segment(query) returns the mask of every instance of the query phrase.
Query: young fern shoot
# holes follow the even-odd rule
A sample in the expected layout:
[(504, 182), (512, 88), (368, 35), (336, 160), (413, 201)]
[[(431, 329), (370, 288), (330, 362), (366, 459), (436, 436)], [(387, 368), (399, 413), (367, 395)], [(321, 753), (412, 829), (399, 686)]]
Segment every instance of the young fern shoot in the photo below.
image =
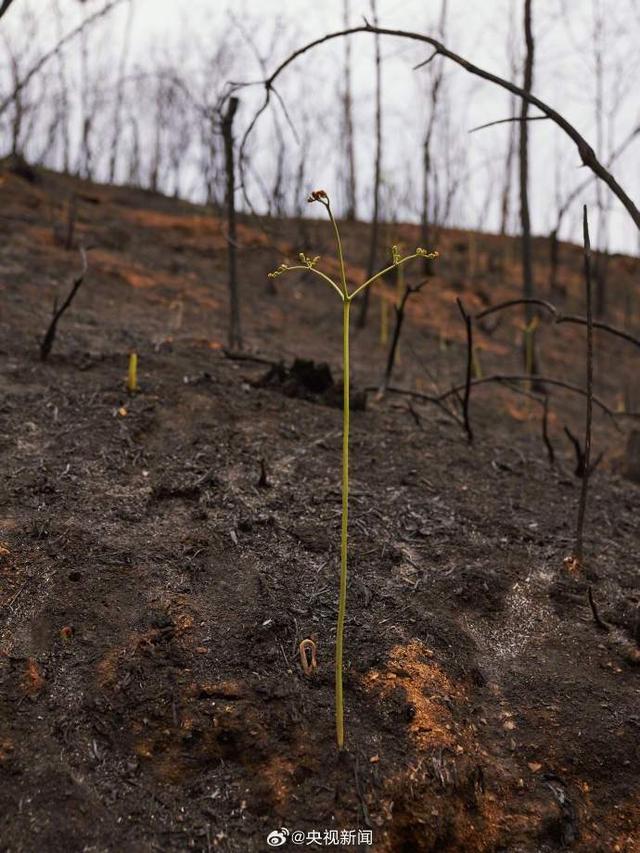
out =
[(343, 424), (342, 447), (342, 505), (340, 551), (340, 573), (335, 662), (335, 693), (337, 746), (340, 751), (344, 748), (343, 656), (347, 590), (347, 555), (348, 533), (350, 397), (350, 362), (349, 355), (350, 333), (350, 307), (354, 298), (387, 273), (417, 258), (435, 259), (439, 254), (418, 247), (413, 254), (402, 257), (396, 245), (392, 249), (392, 263), (349, 292), (346, 274), (342, 242), (337, 222), (332, 212), (329, 197), (323, 189), (311, 193), (307, 202), (318, 202), (324, 206), (334, 229), (341, 277), (337, 283), (316, 267), (320, 257), (309, 258), (302, 252), (299, 256), (300, 263), (293, 265), (284, 263), (268, 276), (275, 278), (287, 272), (297, 270), (309, 271), (322, 279), (335, 290), (342, 302), (343, 372)]

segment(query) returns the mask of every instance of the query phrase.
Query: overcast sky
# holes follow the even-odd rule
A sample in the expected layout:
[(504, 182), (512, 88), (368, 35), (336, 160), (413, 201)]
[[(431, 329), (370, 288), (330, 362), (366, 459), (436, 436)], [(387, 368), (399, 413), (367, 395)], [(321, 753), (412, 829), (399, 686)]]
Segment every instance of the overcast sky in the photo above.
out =
[[(604, 161), (640, 118), (640, 109), (634, 94), (639, 90), (637, 47), (640, 25), (634, 0), (533, 0), (537, 47), (534, 92), (564, 114), (587, 137)], [(271, 69), (301, 43), (343, 26), (343, 0), (257, 0), (192, 0), (188, 3), (171, 0), (135, 0), (131, 63), (143, 65), (150, 55), (164, 52), (186, 64), (230, 37), (229, 15), (252, 32)], [(449, 64), (447, 74), (453, 143), (464, 153), (471, 176), (465, 197), (459, 200), (456, 218), (468, 226), (496, 227), (495, 190), (501, 181), (501, 162), (508, 136), (508, 124), (469, 135), (471, 127), (509, 115), (509, 95)], [(383, 44), (383, 79), (385, 148), (383, 172), (387, 183), (404, 183), (419, 178), (421, 137), (425, 118), (425, 88), (429, 72), (411, 70), (429, 52), (404, 40), (384, 39)], [(510, 78), (510, 50), (522, 55), (521, 0), (448, 0), (447, 46), (490, 70)], [(328, 115), (337, 123), (336, 94), (340, 80), (343, 45), (338, 42), (322, 47), (289, 68), (279, 85), (294, 125), (306, 118), (317, 126), (315, 146), (335, 148), (338, 126), (327, 128)], [(549, 122), (532, 123), (532, 210), (535, 229), (542, 234), (553, 222), (554, 196), (565, 193), (585, 175), (572, 144)], [(354, 83), (361, 185), (367, 187), (373, 153), (373, 38), (364, 34), (353, 39)], [(378, 13), (381, 25), (435, 34), (441, 0), (378, 0)], [(595, 117), (595, 63), (593, 49), (593, 19), (599, 8), (605, 14), (601, 37), (607, 51), (604, 62), (604, 90), (606, 110), (620, 97), (623, 105), (605, 121), (602, 138), (598, 139)], [(638, 240), (625, 212), (613, 202), (607, 234), (611, 249), (636, 250)], [(636, 197), (638, 146), (636, 142), (615, 167), (615, 172), (631, 196)], [(321, 156), (315, 161), (313, 183), (329, 187), (335, 179), (335, 157)], [(260, 79), (259, 65), (249, 53), (232, 73), (235, 79)], [(58, 0), (66, 21), (73, 22), (83, 10), (100, 5), (98, 0), (81, 5), (75, 0)], [(16, 0), (6, 19), (6, 35), (18, 37), (20, 4), (30, 0)], [(127, 15), (126, 5), (111, 17), (111, 44), (121, 38)], [(351, 21), (356, 24), (371, 13), (369, 0), (351, 0)], [(577, 227), (582, 201), (595, 202), (592, 189), (576, 202), (571, 221)], [(248, 119), (259, 90), (252, 90), (244, 106), (243, 121)], [(510, 19), (515, 15), (515, 31), (509, 46)], [(31, 7), (45, 5), (47, 0), (31, 0)]]

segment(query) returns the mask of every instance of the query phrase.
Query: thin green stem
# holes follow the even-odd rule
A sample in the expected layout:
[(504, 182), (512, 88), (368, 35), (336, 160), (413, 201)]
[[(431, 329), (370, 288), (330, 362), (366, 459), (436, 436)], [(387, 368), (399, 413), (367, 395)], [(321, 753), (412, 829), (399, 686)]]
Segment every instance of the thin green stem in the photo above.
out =
[(314, 191), (309, 197), (308, 201), (319, 201), (326, 209), (332, 224), (335, 234), (339, 259), (341, 281), (340, 286), (325, 274), (309, 265), (288, 266), (283, 263), (271, 276), (277, 276), (287, 271), (298, 270), (309, 270), (322, 278), (335, 289), (343, 302), (343, 419), (342, 464), (342, 505), (340, 555), (340, 571), (335, 663), (336, 734), (338, 750), (343, 750), (345, 741), (344, 728), (344, 706), (343, 683), (344, 643), (347, 596), (348, 542), (349, 462), (350, 400), (350, 361), (349, 356), (350, 334), (350, 312), (351, 302), (356, 295), (385, 274), (418, 257), (436, 257), (437, 253), (427, 253), (420, 248), (416, 253), (400, 259), (396, 247), (393, 247), (393, 264), (382, 270), (359, 286), (352, 294), (349, 293), (345, 268), (342, 242), (338, 226), (332, 212), (327, 194), (323, 191)]
[(343, 252), (342, 242), (337, 223), (331, 210), (330, 204), (327, 200), (325, 204), (327, 211), (333, 227), (336, 239), (338, 252), (341, 276), (342, 290), (344, 298), (349, 298)]
[(342, 456), (342, 508), (340, 557), (341, 555), (338, 616), (336, 639), (336, 667), (335, 676), (337, 745), (341, 751), (344, 747), (344, 713), (343, 690), (343, 653), (347, 590), (348, 507), (349, 489), (349, 440), (350, 418), (350, 376), (349, 353), (350, 321), (350, 299), (344, 299), (343, 304), (343, 433)]
[(352, 299), (359, 293), (375, 281), (390, 271), (399, 267), (409, 261), (419, 257), (423, 257), (423, 255), (418, 252), (400, 259), (400, 260), (383, 269), (362, 284), (351, 294), (349, 298)]
[(306, 266), (308, 265), (295, 265), (293, 266), (288, 266), (285, 271), (287, 272), (297, 270), (304, 270), (315, 274), (322, 278), (333, 287), (341, 298), (344, 298), (342, 291), (334, 281), (327, 275), (314, 267)]

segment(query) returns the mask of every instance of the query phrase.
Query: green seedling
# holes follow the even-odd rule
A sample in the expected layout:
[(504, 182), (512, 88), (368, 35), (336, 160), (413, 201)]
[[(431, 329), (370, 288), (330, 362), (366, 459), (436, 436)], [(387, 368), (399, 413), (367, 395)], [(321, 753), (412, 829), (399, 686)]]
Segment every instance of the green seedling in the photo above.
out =
[(300, 263), (292, 265), (284, 263), (268, 276), (274, 278), (290, 271), (300, 270), (310, 272), (322, 279), (337, 293), (342, 303), (343, 377), (343, 424), (342, 447), (342, 506), (340, 552), (340, 571), (338, 613), (336, 637), (335, 672), (336, 736), (339, 750), (344, 748), (343, 656), (347, 590), (348, 499), (349, 495), (349, 440), (350, 418), (350, 364), (349, 355), (350, 333), (350, 310), (353, 299), (390, 271), (400, 269), (407, 263), (417, 258), (436, 258), (438, 254), (418, 247), (413, 254), (402, 257), (396, 245), (392, 247), (392, 263), (349, 292), (345, 267), (342, 242), (338, 226), (331, 209), (329, 197), (324, 190), (317, 190), (309, 196), (308, 201), (321, 203), (326, 210), (334, 230), (337, 247), (340, 275), (338, 283), (316, 267), (320, 257), (309, 258), (302, 252), (299, 256)]
[(127, 390), (129, 394), (135, 394), (139, 390), (137, 378), (138, 358), (137, 352), (132, 351), (129, 356), (128, 374), (127, 383)]

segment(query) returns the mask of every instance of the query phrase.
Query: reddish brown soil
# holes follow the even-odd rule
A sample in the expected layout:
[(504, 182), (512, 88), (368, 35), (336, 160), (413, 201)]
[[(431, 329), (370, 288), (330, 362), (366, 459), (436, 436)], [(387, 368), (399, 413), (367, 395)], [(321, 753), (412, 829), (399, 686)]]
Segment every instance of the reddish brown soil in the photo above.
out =
[[(202, 209), (137, 191), (85, 185), (45, 173), (34, 184), (6, 171), (0, 179), (0, 452), (0, 851), (264, 851), (270, 830), (372, 829), (375, 851), (640, 851), (640, 706), (638, 544), (640, 489), (617, 474), (629, 420), (595, 417), (595, 450), (606, 454), (592, 479), (584, 571), (572, 576), (562, 562), (571, 551), (579, 486), (563, 425), (580, 435), (584, 399), (555, 391), (549, 428), (559, 461), (551, 468), (541, 442), (539, 406), (504, 389), (484, 386), (472, 395), (474, 445), (443, 411), (395, 395), (353, 413), (350, 575), (346, 670), (347, 756), (337, 757), (334, 746), (333, 677), (339, 519), (340, 414), (337, 408), (260, 381), (269, 365), (227, 358), (222, 349), (226, 319), (224, 227)], [(320, 283), (281, 278), (271, 293), (264, 274), (296, 245), (330, 255), (330, 234), (323, 223), (246, 223), (241, 230), (245, 330), (249, 352), (271, 361), (304, 356), (339, 366), (340, 308)], [(454, 301), (461, 294), (470, 309), (517, 294), (517, 267), (510, 241), (446, 231), (438, 239), (443, 258), (428, 292), (412, 300), (395, 384), (432, 393), (463, 376), (463, 331)], [(37, 358), (55, 290), (61, 295), (79, 263), (77, 252), (60, 248), (69, 192), (80, 193), (78, 234), (90, 248), (90, 274), (61, 327), (49, 362)], [(614, 409), (636, 392), (638, 351), (598, 335), (597, 392)], [(545, 372), (582, 384), (584, 329), (544, 326), (539, 338)], [(520, 315), (516, 310), (478, 344), (483, 370), (520, 371), (515, 338)], [(379, 300), (373, 299), (371, 326), (354, 334), (354, 381), (359, 388), (378, 383), (385, 358), (377, 337)], [(581, 311), (580, 250), (563, 245), (564, 311)], [(622, 323), (627, 289), (637, 278), (637, 264), (613, 260), (611, 320)], [(141, 393), (129, 398), (123, 389), (130, 347), (139, 350)], [(305, 677), (297, 647), (308, 636), (317, 641), (318, 670)], [(367, 228), (357, 224), (346, 231), (347, 254), (362, 262)], [(589, 584), (610, 631), (598, 630), (586, 599)], [(543, 243), (538, 246), (539, 285), (545, 290)], [(388, 237), (413, 245), (415, 228)]]

